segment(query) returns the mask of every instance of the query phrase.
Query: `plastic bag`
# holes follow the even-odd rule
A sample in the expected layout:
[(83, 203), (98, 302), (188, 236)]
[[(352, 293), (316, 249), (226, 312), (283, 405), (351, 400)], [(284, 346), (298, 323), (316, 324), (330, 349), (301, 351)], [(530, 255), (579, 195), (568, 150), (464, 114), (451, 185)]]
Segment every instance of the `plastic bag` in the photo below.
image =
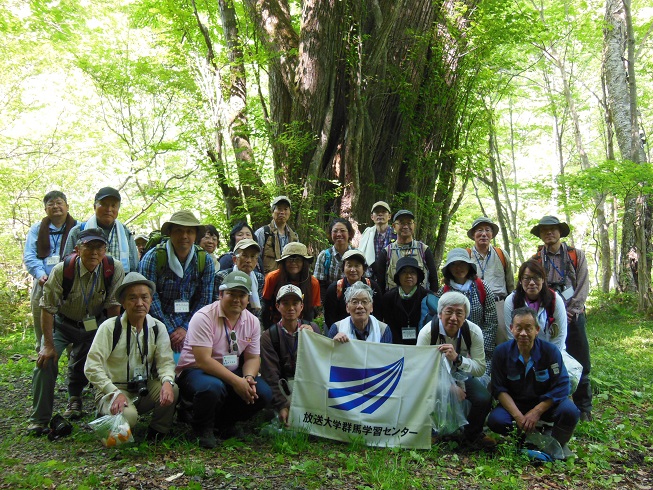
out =
[(89, 425), (100, 438), (105, 447), (115, 447), (126, 443), (135, 442), (128, 422), (121, 412), (115, 415), (105, 415), (89, 423)]
[(570, 384), (570, 394), (573, 394), (576, 390), (582, 375), (583, 368), (581, 364), (573, 357), (568, 353), (566, 351), (562, 351), (563, 362), (567, 370), (569, 376)]
[(565, 459), (563, 449), (558, 441), (550, 435), (537, 432), (533, 432), (526, 437), (525, 444), (532, 447), (537, 451), (544, 453), (552, 459), (562, 460)]
[(458, 386), (449, 371), (449, 367), (445, 357), (438, 352), (441, 364), (436, 382), (435, 403), (434, 409), (430, 416), (432, 421), (432, 428), (436, 435), (441, 436), (451, 435), (468, 423), (465, 414), (465, 400), (458, 397)]

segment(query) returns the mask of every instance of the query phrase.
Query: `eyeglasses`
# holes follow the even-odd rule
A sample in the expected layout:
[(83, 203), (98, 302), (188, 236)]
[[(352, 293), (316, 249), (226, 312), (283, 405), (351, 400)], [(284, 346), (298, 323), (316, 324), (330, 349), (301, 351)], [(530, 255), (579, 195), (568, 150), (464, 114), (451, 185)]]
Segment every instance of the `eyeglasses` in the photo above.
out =
[(445, 308), (442, 312), (444, 315), (449, 316), (461, 317), (465, 317), (465, 313), (464, 310), (453, 309)]
[(300, 263), (303, 261), (303, 257), (299, 256), (292, 256), (290, 257), (289, 257), (285, 260), (289, 263)]
[(369, 305), (371, 303), (369, 300), (365, 299), (360, 299), (362, 300), (357, 299), (353, 299), (348, 302), (355, 306), (359, 306), (360, 305), (365, 307)]
[(46, 203), (46, 207), (50, 208), (52, 207), (59, 206), (60, 207), (66, 205), (66, 202), (62, 200), (55, 200), (53, 201), (49, 201)]
[(492, 229), (490, 228), (478, 228), (475, 230), (475, 234), (490, 234), (492, 233)]
[(531, 283), (532, 282), (535, 284), (539, 284), (544, 280), (540, 277), (535, 276), (529, 277), (530, 276), (525, 276), (521, 279), (522, 283), (527, 285)]
[(394, 223), (397, 224), (400, 228), (407, 227), (411, 227), (414, 225), (414, 221), (398, 221)]
[(235, 331), (231, 331), (230, 333), (230, 337), (231, 343), (230, 341), (231, 346), (231, 350), (237, 353), (238, 353), (239, 348), (238, 350), (237, 337)]

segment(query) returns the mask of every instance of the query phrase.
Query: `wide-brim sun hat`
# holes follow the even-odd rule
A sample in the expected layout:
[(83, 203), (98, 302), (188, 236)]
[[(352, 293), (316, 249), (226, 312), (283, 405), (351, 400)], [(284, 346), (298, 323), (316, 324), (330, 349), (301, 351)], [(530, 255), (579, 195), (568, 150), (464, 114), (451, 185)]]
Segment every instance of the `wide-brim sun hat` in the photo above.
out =
[(197, 232), (197, 236), (205, 236), (205, 226), (201, 224), (192, 212), (187, 210), (182, 210), (177, 212), (176, 212), (162, 225), (161, 230), (162, 235), (170, 236), (170, 232), (173, 225), (192, 227), (196, 228)]
[(405, 256), (407, 257), (402, 257), (397, 261), (395, 273), (393, 277), (395, 284), (399, 285), (400, 272), (404, 269), (408, 267), (414, 268), (417, 272), (418, 276), (417, 284), (422, 284), (425, 278), (425, 274), (423, 270), (419, 265), (418, 261), (414, 257), (410, 256)]
[(470, 256), (467, 250), (463, 248), (455, 248), (450, 250), (447, 256), (446, 261), (441, 270), (443, 274), (450, 264), (459, 261), (469, 264), (475, 275), (477, 273), (477, 269), (476, 265)]
[(279, 263), (285, 260), (291, 256), (297, 255), (303, 257), (307, 260), (312, 261), (314, 257), (308, 254), (306, 245), (299, 242), (291, 242), (286, 245), (283, 249), (281, 258), (275, 260)]
[(561, 222), (557, 217), (553, 216), (544, 216), (531, 230), (531, 234), (539, 238), (540, 238), (540, 226), (557, 226), (560, 232), (560, 237), (563, 238), (568, 236), (570, 232), (570, 226), (565, 222)]
[(126, 289), (132, 286), (141, 284), (148, 286), (153, 295), (156, 290), (156, 286), (154, 282), (149, 280), (138, 272), (130, 272), (125, 275), (123, 280), (121, 284), (117, 287), (115, 292), (115, 296), (120, 303), (122, 302), (124, 293)]
[(478, 226), (482, 224), (486, 224), (490, 226), (492, 230), (493, 234), (493, 238), (497, 236), (499, 232), (499, 228), (490, 218), (486, 217), (480, 217), (475, 219), (471, 227), (467, 232), (467, 236), (474, 241), (474, 234), (475, 230)]

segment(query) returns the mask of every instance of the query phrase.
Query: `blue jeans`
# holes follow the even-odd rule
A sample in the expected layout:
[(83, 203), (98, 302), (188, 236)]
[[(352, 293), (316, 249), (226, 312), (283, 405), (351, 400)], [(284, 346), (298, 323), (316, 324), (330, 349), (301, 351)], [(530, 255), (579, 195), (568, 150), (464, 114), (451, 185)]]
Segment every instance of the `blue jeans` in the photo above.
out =
[[(546, 412), (542, 415), (541, 420), (553, 423), (553, 437), (563, 445), (568, 442), (579, 420), (580, 412), (575, 405), (570, 399), (566, 399), (558, 404), (553, 406)], [(500, 405), (491, 411), (487, 421), (487, 425), (493, 432), (506, 435), (512, 429), (514, 420), (504, 407)], [(520, 411), (524, 414), (533, 408), (536, 404), (530, 405), (517, 404)]]
[[(229, 384), (214, 376), (206, 373), (198, 368), (189, 368), (182, 371), (178, 379), (181, 397), (192, 403), (192, 425), (195, 430), (232, 427), (235, 422), (249, 419), (259, 411), (271, 404), (272, 392), (269, 386), (260, 376), (256, 378), (256, 390), (259, 397), (254, 404), (246, 404)], [(240, 367), (234, 374), (241, 375)]]

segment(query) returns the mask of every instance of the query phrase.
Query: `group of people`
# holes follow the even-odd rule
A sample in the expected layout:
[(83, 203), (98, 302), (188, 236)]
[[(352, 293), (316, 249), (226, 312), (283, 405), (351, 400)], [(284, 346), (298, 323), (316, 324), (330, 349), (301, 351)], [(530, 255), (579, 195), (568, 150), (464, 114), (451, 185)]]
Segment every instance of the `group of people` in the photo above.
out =
[[(254, 231), (244, 220), (231, 229), (228, 253), (218, 257), (219, 232), (211, 225), (202, 225), (191, 211), (180, 210), (162, 225), (160, 242), (147, 248), (147, 236), (135, 237), (118, 219), (121, 197), (117, 190), (106, 186), (96, 193), (92, 218), (79, 223), (70, 216), (65, 194), (52, 190), (43, 199), (46, 217), (30, 229), (25, 246), (25, 264), (34, 279), (31, 300), (38, 357), (33, 377), (33, 409), (28, 430), (35, 435), (46, 434), (53, 411), (58, 358), (68, 347), (68, 404), (64, 417), (74, 418), (82, 415), (82, 389), (91, 382), (99, 415), (123, 413), (132, 426), (140, 413), (154, 410), (146, 438), (162, 438), (171, 430), (176, 406), (192, 428), (192, 436), (204, 448), (216, 447), (217, 439), (235, 435), (237, 421), (248, 419), (264, 407), (272, 406), (282, 422), (287, 424), (300, 330), (310, 329), (340, 342), (359, 341), (436, 346), (453, 372), (460, 372), (464, 380), (456, 389), (472, 404), (463, 438), (473, 444), (490, 445), (494, 441), (483, 433), (484, 424), (497, 433), (507, 433), (514, 424), (525, 434), (534, 430), (540, 419), (553, 423), (553, 436), (565, 447), (579, 419), (591, 420), (590, 357), (586, 334), (584, 305), (588, 290), (588, 273), (584, 253), (560, 241), (571, 232), (567, 224), (547, 215), (530, 231), (544, 242), (535, 255), (519, 268), (516, 286), (509, 255), (491, 244), (500, 228), (486, 216), (474, 221), (468, 232), (471, 247), (451, 249), (441, 270), (444, 284), (440, 286), (432, 249), (415, 237), (415, 214), (405, 209), (393, 215), (387, 202), (375, 202), (370, 213), (373, 225), (365, 230), (356, 249), (352, 245), (354, 230), (348, 219), (336, 218), (328, 225), (332, 246), (318, 253), (312, 273), (313, 257), (288, 224), (292, 207), (289, 197), (279, 196), (271, 201), (272, 222)], [(561, 353), (565, 350), (583, 365), (583, 374), (571, 402), (568, 376)], [(324, 329), (314, 321), (323, 316)], [(492, 411), (492, 398), (499, 402)]]

